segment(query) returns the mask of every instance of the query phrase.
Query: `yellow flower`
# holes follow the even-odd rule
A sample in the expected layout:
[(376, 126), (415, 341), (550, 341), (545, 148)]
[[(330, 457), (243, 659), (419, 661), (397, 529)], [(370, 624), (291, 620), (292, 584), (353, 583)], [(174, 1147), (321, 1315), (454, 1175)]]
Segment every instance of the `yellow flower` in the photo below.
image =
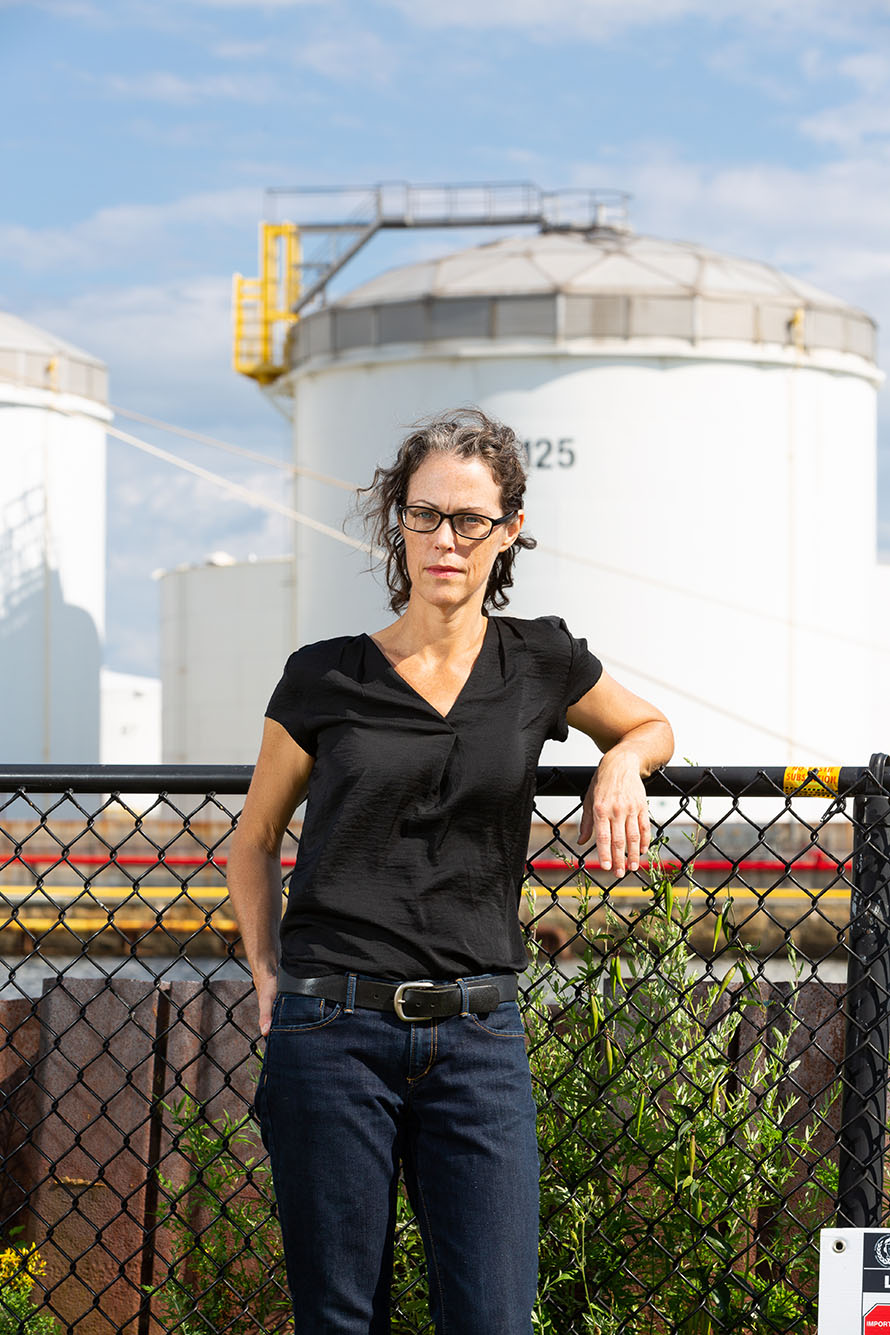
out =
[(45, 1274), (46, 1264), (37, 1251), (36, 1243), (21, 1249), (10, 1247), (0, 1253), (0, 1289), (4, 1286), (26, 1293), (30, 1291), (35, 1278)]

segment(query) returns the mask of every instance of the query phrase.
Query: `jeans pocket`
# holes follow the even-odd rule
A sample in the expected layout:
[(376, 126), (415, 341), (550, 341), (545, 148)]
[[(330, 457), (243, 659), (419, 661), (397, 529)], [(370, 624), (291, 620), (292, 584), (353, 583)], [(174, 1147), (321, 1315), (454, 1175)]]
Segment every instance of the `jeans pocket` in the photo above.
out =
[(328, 1024), (341, 1013), (341, 1005), (322, 998), (301, 995), (297, 993), (281, 992), (277, 996), (269, 1034), (283, 1034), (315, 1029)]
[(266, 1075), (266, 1064), (264, 1059), (259, 1075), (256, 1087), (251, 1101), (250, 1114), (255, 1122), (260, 1126), (262, 1123), (262, 1111), (263, 1107), (262, 1102), (264, 1095), (264, 1090)]
[(469, 1017), (477, 1027), (494, 1036), (516, 1038), (524, 1038), (525, 1034), (522, 1018), (517, 1001), (503, 1001), (495, 1010), (485, 1013), (470, 1013)]

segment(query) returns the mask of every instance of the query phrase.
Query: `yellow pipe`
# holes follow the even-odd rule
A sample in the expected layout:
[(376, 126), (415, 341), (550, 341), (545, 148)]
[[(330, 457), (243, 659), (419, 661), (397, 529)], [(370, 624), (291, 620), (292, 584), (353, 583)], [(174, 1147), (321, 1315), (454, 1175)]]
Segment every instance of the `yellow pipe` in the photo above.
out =
[[(674, 886), (675, 897), (703, 897), (711, 895), (718, 899), (762, 898), (796, 900), (802, 897), (809, 900), (831, 898), (849, 898), (849, 887), (810, 892), (799, 887), (778, 887), (774, 889), (766, 888), (760, 891), (747, 887), (704, 887), (694, 886), (685, 888)], [(608, 898), (646, 899), (651, 897), (652, 891), (647, 887), (616, 886), (608, 888)], [(535, 891), (535, 898), (549, 898), (555, 893), (558, 898), (564, 897), (578, 899), (582, 898), (582, 891), (571, 887), (550, 891), (543, 887)], [(603, 892), (596, 890), (587, 893), (589, 898), (597, 900), (604, 898)]]
[[(33, 933), (47, 933), (65, 927), (70, 932), (77, 934), (82, 931), (94, 931), (104, 928), (126, 930), (148, 930), (159, 921), (154, 917), (117, 919), (97, 916), (84, 916), (68, 920), (33, 917), (19, 918), (0, 924), (0, 931), (15, 928)], [(165, 930), (196, 931), (212, 927), (224, 931), (238, 931), (237, 923), (232, 919), (214, 918), (212, 924), (204, 919), (168, 919), (165, 923)]]
[[(170, 889), (147, 889), (136, 891), (127, 886), (110, 887), (101, 891), (85, 890), (83, 886), (69, 885), (34, 887), (15, 885), (0, 886), (0, 895), (7, 899), (20, 901), (37, 896), (51, 900), (67, 896), (74, 898), (79, 896), (88, 901), (99, 903), (106, 899), (122, 900), (132, 897), (138, 900), (166, 900), (173, 904)], [(224, 889), (196, 889), (187, 892), (182, 898), (187, 902), (210, 899), (225, 900), (227, 896)]]
[[(169, 909), (177, 907), (168, 890), (142, 890), (137, 893), (126, 887), (110, 887), (100, 895), (88, 892), (77, 886), (46, 887), (42, 890), (11, 885), (0, 887), (0, 893), (6, 900), (21, 902), (38, 896), (51, 902), (56, 898), (81, 896), (91, 903), (100, 903), (105, 899), (122, 901), (133, 896), (140, 900), (167, 900)], [(752, 898), (823, 900), (827, 898), (849, 898), (850, 890), (848, 886), (810, 891), (797, 887), (780, 887), (759, 891), (750, 887), (714, 888), (693, 886), (686, 889), (675, 887), (675, 894), (680, 896), (703, 897), (710, 894), (719, 899), (730, 897), (734, 899)], [(619, 898), (647, 899), (651, 897), (651, 890), (645, 886), (625, 886), (610, 887), (608, 894), (610, 899)], [(539, 886), (534, 892), (536, 899), (565, 898), (582, 899), (582, 891), (575, 887), (562, 887), (552, 890)], [(226, 891), (210, 889), (193, 889), (185, 897), (186, 903), (214, 900), (221, 904), (227, 902)], [(588, 898), (599, 900), (604, 896), (597, 890), (589, 893)]]

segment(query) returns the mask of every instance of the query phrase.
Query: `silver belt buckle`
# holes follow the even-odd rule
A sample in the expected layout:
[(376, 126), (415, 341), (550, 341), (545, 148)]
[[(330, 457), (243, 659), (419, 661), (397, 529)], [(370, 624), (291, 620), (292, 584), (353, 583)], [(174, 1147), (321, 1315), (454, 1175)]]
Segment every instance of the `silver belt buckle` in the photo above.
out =
[(410, 1022), (431, 1018), (427, 1016), (410, 1016), (405, 1014), (402, 1005), (402, 997), (406, 989), (426, 989), (435, 988), (440, 985), (430, 981), (418, 981), (416, 982), (406, 982), (397, 986), (393, 997), (393, 1007), (395, 1012), (400, 1019)]

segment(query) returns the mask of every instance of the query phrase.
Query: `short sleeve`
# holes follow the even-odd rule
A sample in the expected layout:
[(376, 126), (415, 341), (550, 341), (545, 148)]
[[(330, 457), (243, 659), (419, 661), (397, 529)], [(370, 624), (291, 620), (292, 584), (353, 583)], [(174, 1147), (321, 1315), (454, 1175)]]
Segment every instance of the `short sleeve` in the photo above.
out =
[(602, 662), (589, 650), (586, 639), (573, 637), (562, 620), (559, 625), (571, 642), (571, 659), (566, 684), (565, 708), (576, 703), (598, 682), (603, 672)]
[(603, 671), (602, 663), (588, 648), (586, 640), (573, 637), (562, 617), (548, 616), (537, 619), (535, 624), (546, 630), (546, 660), (549, 666), (549, 695), (553, 712), (548, 737), (558, 741), (565, 741), (568, 735), (566, 710), (583, 697), (599, 680)]
[(318, 666), (313, 660), (314, 656), (308, 649), (301, 649), (290, 655), (285, 666), (283, 674), (273, 692), (265, 712), (265, 716), (280, 724), (303, 750), (314, 756), (317, 750), (317, 731), (313, 724), (315, 714), (314, 701), (318, 686)]

